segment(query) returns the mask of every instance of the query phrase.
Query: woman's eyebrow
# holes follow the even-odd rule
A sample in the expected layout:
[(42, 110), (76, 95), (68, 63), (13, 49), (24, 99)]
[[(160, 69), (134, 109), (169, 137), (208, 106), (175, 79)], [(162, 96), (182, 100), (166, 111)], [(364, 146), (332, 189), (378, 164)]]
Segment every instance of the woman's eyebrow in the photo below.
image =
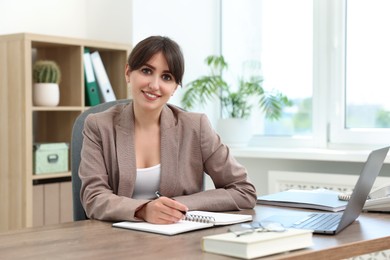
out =
[[(147, 63), (146, 62), (144, 66), (146, 66), (153, 70), (155, 70), (157, 69), (153, 66)], [(171, 74), (173, 73), (169, 70), (164, 70), (163, 73), (166, 73)]]
[(144, 66), (146, 66), (154, 70), (157, 69), (155, 67), (147, 63), (145, 63)]

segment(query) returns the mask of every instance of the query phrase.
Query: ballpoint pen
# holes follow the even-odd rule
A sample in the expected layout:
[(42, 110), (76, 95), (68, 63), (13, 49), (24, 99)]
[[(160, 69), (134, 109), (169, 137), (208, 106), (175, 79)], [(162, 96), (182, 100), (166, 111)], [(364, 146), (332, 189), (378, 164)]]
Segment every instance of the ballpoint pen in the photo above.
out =
[[(156, 191), (155, 194), (157, 198), (163, 197), (163, 195), (158, 191)], [(186, 215), (187, 212), (186, 211), (178, 210), (184, 215)], [(175, 200), (173, 198), (170, 199)]]

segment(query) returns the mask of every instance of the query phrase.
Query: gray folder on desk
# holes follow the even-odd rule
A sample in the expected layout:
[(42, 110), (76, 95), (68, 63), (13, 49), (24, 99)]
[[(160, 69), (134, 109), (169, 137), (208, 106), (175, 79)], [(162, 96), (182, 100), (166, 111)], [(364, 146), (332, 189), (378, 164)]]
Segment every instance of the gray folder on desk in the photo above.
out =
[(348, 201), (339, 200), (338, 195), (341, 193), (339, 192), (324, 189), (306, 190), (300, 190), (292, 189), (290, 190), (284, 191), (262, 196), (258, 196), (257, 201), (258, 204), (281, 206), (293, 207), (315, 209), (335, 212), (340, 211), (345, 209)]

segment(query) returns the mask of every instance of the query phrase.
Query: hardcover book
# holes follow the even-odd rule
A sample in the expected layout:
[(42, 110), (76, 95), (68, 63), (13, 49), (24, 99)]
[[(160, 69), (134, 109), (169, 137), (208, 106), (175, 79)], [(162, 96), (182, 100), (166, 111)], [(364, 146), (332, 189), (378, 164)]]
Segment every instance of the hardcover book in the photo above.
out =
[(312, 236), (312, 231), (308, 230), (288, 229), (284, 232), (255, 232), (250, 234), (239, 236), (231, 232), (203, 237), (202, 242), (202, 250), (206, 252), (236, 257), (246, 259), (250, 259), (300, 249), (309, 247), (313, 245)]

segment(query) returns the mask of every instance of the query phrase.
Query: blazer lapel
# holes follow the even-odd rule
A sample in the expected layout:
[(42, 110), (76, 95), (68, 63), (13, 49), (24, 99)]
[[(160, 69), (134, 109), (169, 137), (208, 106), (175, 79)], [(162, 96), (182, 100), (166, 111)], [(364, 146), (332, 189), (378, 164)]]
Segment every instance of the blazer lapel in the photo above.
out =
[(118, 161), (119, 174), (118, 187), (118, 195), (123, 196), (131, 197), (133, 193), (136, 176), (136, 160), (135, 155), (134, 132), (134, 121), (133, 106), (131, 101), (130, 104), (126, 106), (121, 113), (118, 124), (115, 126), (116, 130), (116, 150)]
[(161, 140), (161, 169), (160, 190), (163, 195), (170, 197), (176, 195), (177, 184), (178, 182), (174, 180), (177, 179), (178, 170), (179, 146), (177, 121), (174, 115), (171, 110), (168, 106), (164, 106), (162, 111), (160, 120)]

